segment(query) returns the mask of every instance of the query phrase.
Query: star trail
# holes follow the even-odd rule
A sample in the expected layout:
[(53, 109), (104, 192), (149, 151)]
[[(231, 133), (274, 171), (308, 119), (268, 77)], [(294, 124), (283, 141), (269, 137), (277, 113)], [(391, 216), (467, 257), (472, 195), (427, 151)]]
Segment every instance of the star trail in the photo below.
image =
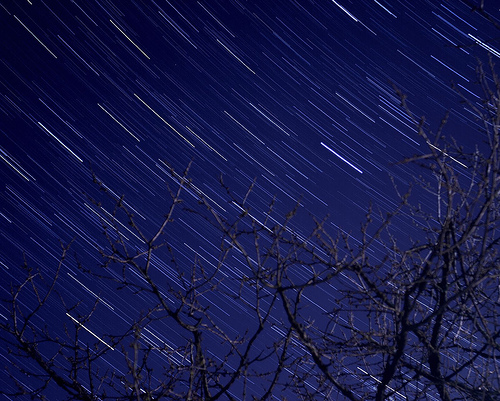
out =
[[(19, 283), (18, 268), (25, 259), (50, 276), (59, 264), (62, 244), (72, 243), (71, 252), (84, 269), (95, 269), (101, 263), (97, 249), (106, 241), (102, 233), (103, 222), (111, 221), (114, 203), (121, 199), (147, 237), (155, 235), (168, 208), (169, 192), (182, 179), (181, 172), (191, 163), (189, 174), (193, 185), (183, 195), (187, 205), (195, 205), (201, 195), (223, 216), (243, 213), (242, 205), (230, 200), (219, 182), (219, 176), (236, 197), (245, 198), (252, 219), (266, 228), (298, 204), (298, 216), (290, 228), (305, 236), (314, 219), (329, 215), (328, 228), (352, 233), (353, 241), (359, 241), (359, 228), (370, 202), (389, 212), (397, 206), (393, 182), (403, 191), (417, 174), (412, 166), (397, 164), (404, 158), (424, 151), (425, 141), (418, 135), (413, 122), (401, 108), (395, 86), (405, 94), (413, 114), (426, 117), (426, 126), (435, 131), (446, 112), (451, 112), (445, 131), (469, 151), (486, 139), (476, 134), (478, 124), (451, 85), (475, 102), (481, 97), (475, 71), (479, 60), (500, 59), (499, 32), (491, 22), (462, 1), (350, 0), (124, 0), (62, 1), (0, 1), (0, 259), (2, 300), (8, 296), (12, 283)], [(46, 313), (44, 321), (67, 318), (64, 324), (79, 323), (88, 335), (118, 353), (100, 334), (118, 331), (146, 307), (105, 284), (90, 279), (68, 259), (60, 272), (60, 292), (89, 311), (97, 300), (105, 312), (86, 326), (69, 313)], [(196, 257), (208, 266), (216, 265), (220, 235), (198, 215), (187, 213), (178, 215), (168, 240), (181, 266), (188, 267)], [(206, 298), (229, 331), (236, 331), (247, 310), (227, 297), (215, 296)], [(145, 335), (152, 344), (167, 344), (174, 349), (181, 336), (176, 332), (148, 329)], [(160, 279), (173, 283), (178, 281), (166, 254), (151, 259)], [(146, 241), (122, 220), (123, 234), (139, 250)], [(235, 258), (227, 276), (244, 274), (242, 263)], [(486, 12), (499, 19), (498, 3), (485, 0)], [(398, 230), (403, 237), (415, 229), (402, 219)], [(15, 357), (0, 346), (2, 366)], [(1, 373), (0, 387), (12, 386), (9, 377)], [(0, 319), (6, 319), (10, 311), (1, 303)], [(274, 215), (267, 215), (268, 205), (275, 198)], [(324, 307), (311, 298), (311, 304), (320, 310)], [(255, 183), (247, 200), (245, 193)], [(422, 204), (431, 202), (422, 194)]]

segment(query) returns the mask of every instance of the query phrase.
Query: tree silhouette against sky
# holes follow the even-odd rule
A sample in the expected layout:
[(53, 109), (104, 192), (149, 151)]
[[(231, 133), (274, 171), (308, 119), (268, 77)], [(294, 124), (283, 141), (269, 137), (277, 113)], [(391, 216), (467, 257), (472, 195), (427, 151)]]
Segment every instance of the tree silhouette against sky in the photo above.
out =
[[(0, 329), (16, 364), (7, 367), (17, 389), (0, 391), (12, 397), (83, 400), (236, 400), (243, 399), (456, 400), (500, 400), (500, 268), (499, 249), (500, 233), (500, 83), (492, 62), (486, 72), (480, 64), (476, 76), (485, 96), (481, 102), (464, 102), (464, 107), (474, 113), (480, 138), (487, 138), (468, 154), (446, 134), (446, 116), (434, 134), (422, 119), (415, 118), (399, 90), (403, 109), (428, 149), (401, 162), (417, 164), (419, 174), (410, 188), (394, 188), (400, 204), (389, 211), (370, 206), (359, 236), (326, 228), (326, 219), (316, 221), (307, 235), (292, 228), (300, 206), (283, 217), (274, 212), (272, 200), (265, 219), (257, 219), (248, 205), (254, 186), (241, 198), (220, 180), (228, 202), (236, 206), (240, 214), (225, 214), (190, 180), (189, 167), (182, 175), (171, 169), (171, 177), (176, 183), (163, 222), (153, 234), (145, 234), (123, 198), (115, 203), (113, 214), (100, 213), (104, 236), (93, 243), (102, 260), (100, 267), (81, 265), (70, 244), (61, 244), (62, 252), (55, 274), (43, 272), (27, 259), (21, 271), (26, 280), (12, 288), (9, 319)], [(91, 309), (59, 291), (59, 280), (67, 264), (74, 264), (103, 291), (119, 291), (124, 302), (147, 305), (142, 314), (121, 322), (106, 321), (110, 307), (98, 293)], [(170, 246), (169, 239), (176, 235), (176, 222), (187, 215), (207, 235), (218, 235), (220, 246), (212, 260), (197, 255), (188, 270), (178, 263), (179, 251)], [(105, 202), (116, 202), (106, 186), (94, 176), (103, 193), (101, 201), (91, 200), (97, 212)], [(414, 228), (409, 241), (400, 231), (401, 221), (410, 221)], [(231, 300), (238, 307), (216, 308)]]

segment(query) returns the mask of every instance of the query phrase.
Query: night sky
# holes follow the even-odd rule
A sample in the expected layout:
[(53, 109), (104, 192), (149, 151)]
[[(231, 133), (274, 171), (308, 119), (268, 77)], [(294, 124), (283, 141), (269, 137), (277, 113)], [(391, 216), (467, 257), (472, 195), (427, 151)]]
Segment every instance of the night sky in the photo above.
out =
[[(403, 191), (418, 172), (414, 166), (396, 164), (404, 158), (425, 151), (425, 144), (401, 108), (393, 84), (406, 94), (413, 113), (426, 116), (429, 129), (434, 132), (448, 109), (451, 118), (444, 132), (469, 150), (482, 141), (476, 120), (451, 87), (452, 83), (473, 102), (481, 98), (475, 71), (478, 61), (488, 62), (487, 48), (495, 61), (500, 55), (497, 39), (500, 33), (492, 24), (460, 1), (354, 0), (233, 0), (79, 1), (21, 0), (0, 2), (0, 259), (2, 299), (7, 297), (11, 282), (18, 283), (24, 253), (27, 262), (49, 275), (54, 270), (61, 253), (60, 241), (67, 243), (74, 239), (73, 247), (82, 265), (92, 270), (101, 259), (94, 245), (105, 244), (101, 220), (112, 212), (113, 200), (122, 195), (145, 233), (153, 235), (167, 209), (170, 198), (167, 186), (175, 187), (168, 165), (181, 173), (192, 160), (190, 174), (194, 184), (223, 216), (237, 215), (239, 211), (219, 183), (220, 174), (236, 198), (242, 198), (255, 178), (256, 184), (247, 204), (256, 219), (263, 220), (271, 199), (276, 196), (275, 219), (280, 220), (300, 198), (299, 215), (291, 227), (305, 235), (314, 217), (329, 215), (328, 226), (333, 233), (340, 228), (356, 237), (370, 201), (385, 211), (395, 209), (398, 200), (390, 178)], [(90, 309), (99, 293), (109, 318), (93, 325), (95, 332), (110, 332), (109, 325), (130, 320), (145, 307), (86, 277), (70, 259), (59, 281), (62, 294)], [(211, 264), (220, 246), (220, 236), (193, 213), (180, 213), (168, 240), (178, 256), (178, 264), (188, 267), (196, 255)], [(244, 315), (244, 311), (226, 300), (211, 300), (228, 322)], [(155, 262), (167, 280), (175, 280), (169, 273), (168, 261), (159, 257)], [(492, 1), (485, 1), (486, 11), (496, 18), (500, 16)], [(411, 229), (402, 219), (399, 229), (402, 242)], [(51, 324), (68, 317), (55, 313), (45, 317)], [(109, 191), (105, 195), (92, 180), (92, 172)], [(1, 366), (11, 357), (0, 347)], [(186, 203), (196, 205), (196, 196), (185, 193)], [(175, 345), (175, 332), (162, 339)], [(5, 319), (9, 312), (1, 303), (0, 318)], [(0, 386), (8, 386), (8, 379), (0, 374)], [(91, 202), (91, 198), (104, 202), (101, 207)], [(423, 194), (419, 201), (430, 204)]]

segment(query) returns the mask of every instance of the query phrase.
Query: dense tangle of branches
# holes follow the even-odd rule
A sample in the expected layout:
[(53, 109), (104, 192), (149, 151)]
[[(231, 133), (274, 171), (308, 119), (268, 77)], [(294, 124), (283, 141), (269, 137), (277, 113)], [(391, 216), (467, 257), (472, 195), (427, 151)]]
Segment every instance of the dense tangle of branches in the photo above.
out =
[[(500, 400), (500, 252), (500, 83), (493, 67), (487, 75), (479, 66), (478, 75), (485, 97), (481, 104), (464, 101), (464, 106), (475, 113), (483, 141), (473, 153), (444, 138), (445, 118), (436, 135), (428, 132), (424, 120), (415, 118), (401, 93), (402, 106), (429, 151), (402, 161), (419, 165), (421, 173), (410, 190), (398, 195), (399, 205), (388, 214), (370, 208), (358, 242), (344, 232), (329, 233), (324, 220), (316, 222), (308, 236), (291, 228), (297, 209), (280, 218), (271, 204), (265, 218), (257, 219), (248, 205), (254, 187), (240, 200), (220, 181), (236, 214), (225, 214), (189, 179), (189, 168), (181, 175), (171, 169), (171, 178), (177, 183), (161, 226), (150, 236), (144, 233), (122, 197), (111, 214), (102, 216), (105, 243), (96, 241), (103, 265), (94, 269), (75, 262), (81, 274), (145, 306), (141, 316), (131, 316), (119, 326), (102, 323), (110, 307), (90, 288), (97, 301), (91, 310), (63, 296), (58, 284), (69, 261), (70, 245), (63, 245), (59, 264), (51, 276), (24, 262), (21, 282), (12, 286), (8, 320), (0, 325), (1, 336), (16, 363), (8, 367), (16, 389), (2, 391), (11, 396), (51, 397), (73, 400), (232, 400), (253, 399), (442, 400)], [(220, 247), (212, 261), (197, 256), (189, 268), (177, 262), (179, 254), (169, 243), (176, 234), (176, 220), (186, 214), (196, 217), (211, 237), (218, 236)], [(394, 221), (410, 221), (418, 234), (414, 239), (403, 238)], [(237, 305), (240, 315), (228, 317), (213, 305)], [(433, 199), (433, 207), (424, 207), (413, 201), (412, 192)], [(48, 313), (56, 316), (54, 325), (40, 318)], [(189, 207), (182, 199), (195, 197), (197, 204)], [(95, 177), (105, 194), (107, 188)], [(94, 200), (96, 211), (102, 206)]]

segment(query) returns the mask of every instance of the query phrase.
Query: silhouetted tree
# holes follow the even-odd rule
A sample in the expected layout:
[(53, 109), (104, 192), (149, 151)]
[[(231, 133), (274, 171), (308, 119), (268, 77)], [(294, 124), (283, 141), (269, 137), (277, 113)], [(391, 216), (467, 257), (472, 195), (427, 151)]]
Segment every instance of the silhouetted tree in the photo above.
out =
[[(58, 284), (71, 248), (63, 245), (59, 265), (50, 276), (24, 262), (25, 281), (12, 287), (9, 321), (0, 325), (2, 335), (16, 364), (7, 367), (18, 390), (3, 392), (13, 396), (50, 397), (73, 400), (218, 400), (266, 399), (431, 400), (500, 400), (500, 246), (500, 83), (492, 64), (490, 74), (478, 68), (478, 79), (485, 96), (481, 103), (464, 102), (464, 106), (475, 113), (481, 142), (472, 154), (444, 136), (446, 117), (435, 135), (428, 131), (424, 120), (415, 118), (401, 93), (402, 106), (429, 150), (402, 162), (418, 164), (421, 174), (407, 192), (399, 195), (399, 206), (387, 215), (370, 207), (358, 240), (341, 230), (332, 234), (325, 226), (325, 220), (317, 221), (308, 236), (292, 229), (297, 208), (280, 219), (272, 202), (264, 218), (258, 219), (247, 205), (254, 187), (240, 200), (220, 181), (237, 213), (232, 215), (206, 196), (189, 178), (189, 168), (182, 174), (169, 170), (177, 185), (162, 224), (152, 235), (146, 235), (122, 198), (110, 215), (100, 212), (101, 204), (94, 202), (95, 210), (101, 217), (107, 244), (98, 246), (103, 262), (99, 269), (79, 265), (80, 271), (110, 291), (121, 291), (128, 300), (147, 306), (141, 316), (129, 316), (120, 324), (108, 325), (103, 320), (109, 307), (95, 292), (96, 304), (90, 309), (60, 294)], [(171, 246), (170, 238), (176, 236), (176, 223), (187, 213), (208, 237), (219, 236), (220, 246), (212, 260), (197, 256), (189, 268), (177, 261), (183, 252)], [(240, 314), (228, 317), (223, 310), (226, 304), (236, 305)], [(414, 239), (404, 237), (405, 223), (413, 224)], [(412, 199), (431, 199), (434, 204), (420, 204)], [(184, 199), (196, 199), (198, 205), (188, 206)], [(54, 315), (53, 322), (39, 318)], [(108, 189), (96, 178), (104, 193)]]

